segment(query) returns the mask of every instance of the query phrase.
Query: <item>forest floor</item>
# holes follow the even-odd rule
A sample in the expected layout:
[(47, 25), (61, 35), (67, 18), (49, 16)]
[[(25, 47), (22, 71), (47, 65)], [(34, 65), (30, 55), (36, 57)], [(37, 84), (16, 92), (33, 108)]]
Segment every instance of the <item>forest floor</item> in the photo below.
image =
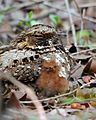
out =
[[(2, 117), (2, 120), (63, 120), (96, 120), (96, 0), (68, 0), (37, 0), (39, 1), (33, 0), (1, 0), (0, 3), (0, 79), (4, 83), (0, 82), (1, 89), (0, 96), (0, 106), (1, 108), (0, 113)], [(67, 85), (69, 87), (68, 91), (60, 94), (55, 94), (54, 89), (57, 90), (56, 86), (52, 85), (54, 83), (48, 83), (50, 90), (46, 92), (45, 96), (37, 90), (35, 83), (31, 79), (29, 75), (31, 72), (36, 78), (40, 67), (41, 73), (38, 84), (42, 86), (47, 90), (47, 82), (44, 82), (43, 85), (40, 82), (44, 79), (49, 80), (46, 78), (54, 79), (58, 79), (59, 81), (57, 87), (60, 92), (63, 85), (62, 81), (63, 78), (57, 75), (59, 68), (56, 62), (50, 60), (48, 64), (46, 56), (42, 55), (41, 59), (33, 63), (37, 64), (34, 69), (36, 69), (35, 73), (31, 71), (29, 63), (26, 64), (24, 63), (24, 70), (23, 73), (19, 65), (14, 67), (9, 70), (8, 63), (10, 67), (10, 62), (9, 58), (13, 58), (11, 60), (18, 60), (17, 56), (21, 55), (27, 56), (29, 55), (31, 60), (31, 54), (34, 54), (34, 50), (31, 52), (25, 53), (24, 45), (26, 44), (27, 48), (33, 49), (32, 45), (26, 42), (27, 37), (27, 31), (25, 29), (31, 28), (32, 26), (40, 24), (39, 25), (51, 26), (54, 33), (54, 29), (59, 36), (57, 39), (60, 41), (61, 47), (59, 45), (60, 53), (60, 57), (58, 52), (48, 53), (46, 54), (52, 57), (55, 56), (57, 61), (62, 62), (62, 57), (64, 61), (65, 59), (65, 63), (60, 64), (62, 68), (61, 73), (65, 72), (66, 73), (65, 77), (68, 81), (68, 84), (65, 79), (65, 89), (67, 89)], [(54, 75), (51, 71), (50, 75), (45, 67), (52, 69), (56, 68), (55, 69)], [(10, 48), (12, 41), (15, 41), (16, 45), (15, 48)], [(43, 67), (39, 66), (40, 62), (46, 58), (46, 59), (42, 66)], [(45, 35), (49, 32), (51, 33), (47, 35), (54, 34), (51, 32), (45, 30)], [(16, 41), (19, 41), (19, 37), (21, 37), (22, 40), (20, 44)], [(20, 33), (25, 30), (24, 37)], [(32, 31), (29, 30), (28, 34), (32, 35)], [(35, 58), (39, 58), (38, 57), (37, 51), (35, 57)], [(22, 62), (26, 62), (26, 56)], [(30, 69), (27, 76), (27, 68)], [(16, 77), (11, 75), (16, 74), (18, 75)], [(18, 80), (18, 79), (25, 80), (24, 82)], [(37, 50), (39, 54), (43, 54), (41, 52)], [(57, 43), (54, 48), (58, 51), (56, 47)], [(41, 70), (42, 67), (46, 71)], [(19, 33), (22, 36), (18, 37)], [(55, 49), (47, 48), (51, 50), (50, 51)], [(53, 41), (55, 39), (52, 35)], [(39, 50), (42, 49), (37, 46)], [(31, 80), (26, 82), (29, 78)], [(36, 33), (33, 34), (37, 35)], [(37, 45), (38, 40), (36, 44)], [(22, 52), (22, 54), (19, 53)]]

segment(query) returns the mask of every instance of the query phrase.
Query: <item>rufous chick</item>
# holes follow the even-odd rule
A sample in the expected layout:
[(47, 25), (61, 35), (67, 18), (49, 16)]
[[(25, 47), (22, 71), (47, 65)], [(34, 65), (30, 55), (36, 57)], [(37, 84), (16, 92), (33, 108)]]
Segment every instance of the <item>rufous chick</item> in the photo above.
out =
[(69, 83), (68, 85), (68, 80), (66, 78), (62, 77), (59, 76), (60, 67), (56, 62), (55, 60), (44, 60), (42, 64), (42, 68), (40, 76), (37, 80), (37, 84), (36, 82), (38, 89), (39, 87), (39, 91), (40, 89), (42, 94), (44, 96), (50, 97), (51, 96), (57, 95), (59, 93), (65, 93), (68, 89)]

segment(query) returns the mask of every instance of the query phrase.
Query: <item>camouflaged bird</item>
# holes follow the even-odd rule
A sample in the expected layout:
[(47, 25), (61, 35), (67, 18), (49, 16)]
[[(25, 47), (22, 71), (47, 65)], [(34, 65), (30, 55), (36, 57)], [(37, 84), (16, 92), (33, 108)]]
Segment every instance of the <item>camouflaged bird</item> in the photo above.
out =
[[(64, 87), (69, 85), (67, 80), (68, 74), (69, 69), (70, 71), (70, 65), (68, 56), (63, 50), (62, 52), (60, 48), (59, 50), (60, 42), (60, 37), (59, 37), (55, 28), (48, 25), (38, 24), (39, 25), (35, 25), (21, 32), (14, 41), (10, 44), (11, 48), (9, 50), (7, 49), (5, 50), (1, 48), (0, 50), (4, 50), (0, 55), (0, 69), (7, 70), (9, 70), (15, 78), (25, 84), (31, 85), (32, 86), (36, 85), (40, 89), (44, 88), (43, 89), (44, 91), (48, 90), (50, 92), (47, 94), (42, 94), (46, 96), (51, 96), (56, 94), (59, 93), (66, 92), (67, 88)], [(44, 61), (49, 60), (47, 61), (51, 61), (54, 59), (56, 62), (57, 63), (53, 62), (52, 74), (45, 70), (46, 74), (46, 76), (44, 76), (43, 71), (44, 67), (42, 67), (42, 65), (44, 66)], [(58, 64), (55, 66), (57, 66), (55, 69), (54, 64)], [(45, 82), (49, 82), (48, 86), (46, 85), (47, 83)], [(47, 79), (48, 76), (50, 76), (50, 79)], [(58, 66), (62, 66), (59, 68), (58, 70)], [(54, 71), (56, 73), (53, 75)], [(56, 84), (55, 81), (55, 77), (56, 79)], [(43, 86), (41, 85), (44, 82)], [(42, 76), (44, 77), (42, 80)], [(52, 93), (52, 94), (49, 93), (53, 92)], [(66, 86), (65, 84), (66, 82)], [(50, 87), (50, 91), (49, 89)]]

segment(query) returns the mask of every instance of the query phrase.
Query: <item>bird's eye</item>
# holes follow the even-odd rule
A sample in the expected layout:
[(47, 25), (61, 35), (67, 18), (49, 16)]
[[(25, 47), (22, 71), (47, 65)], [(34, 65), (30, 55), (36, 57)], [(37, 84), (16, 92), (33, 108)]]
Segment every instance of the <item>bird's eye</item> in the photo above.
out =
[(39, 54), (36, 54), (35, 57), (37, 60), (39, 58)]
[(28, 58), (32, 61), (34, 60), (34, 57), (32, 56)]
[(12, 62), (16, 63), (20, 62), (16, 59)]
[(55, 69), (57, 66), (54, 66)]

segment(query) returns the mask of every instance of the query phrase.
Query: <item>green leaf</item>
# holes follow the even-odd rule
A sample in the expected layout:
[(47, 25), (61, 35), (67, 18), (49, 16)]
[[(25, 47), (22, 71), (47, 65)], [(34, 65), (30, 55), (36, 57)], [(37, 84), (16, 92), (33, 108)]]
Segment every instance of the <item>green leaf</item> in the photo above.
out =
[(86, 30), (82, 30), (78, 32), (77, 33), (77, 40), (79, 40), (84, 37), (88, 37), (88, 39), (91, 34), (90, 31)]
[(51, 14), (49, 17), (53, 24), (57, 26), (58, 25), (60, 25), (62, 20), (61, 20), (60, 16)]
[(28, 21), (32, 20), (33, 15), (32, 11), (31, 11), (27, 13), (27, 17)]
[(85, 30), (87, 29), (77, 32), (76, 36), (77, 38), (77, 43), (80, 45), (91, 48), (96, 48), (96, 36), (94, 32), (93, 31)]
[(26, 24), (26, 21), (24, 20), (20, 20), (18, 24), (20, 26), (22, 26)]
[(62, 101), (64, 104), (68, 104), (74, 102), (74, 98), (72, 97), (68, 98), (67, 98)]
[(64, 100), (63, 98), (62, 103), (67, 104), (71, 104), (73, 102), (81, 102), (85, 100), (84, 98), (80, 97), (70, 97), (65, 99)]
[(32, 20), (32, 14), (33, 14), (31, 10), (30, 12), (28, 12), (25, 19), (23, 20), (19, 20), (21, 21), (17, 24), (20, 26), (24, 26), (25, 25), (29, 27), (33, 26), (34, 25), (39, 24), (41, 23), (35, 20)]
[(30, 23), (30, 21), (25, 21), (25, 25), (29, 27), (31, 26)]

